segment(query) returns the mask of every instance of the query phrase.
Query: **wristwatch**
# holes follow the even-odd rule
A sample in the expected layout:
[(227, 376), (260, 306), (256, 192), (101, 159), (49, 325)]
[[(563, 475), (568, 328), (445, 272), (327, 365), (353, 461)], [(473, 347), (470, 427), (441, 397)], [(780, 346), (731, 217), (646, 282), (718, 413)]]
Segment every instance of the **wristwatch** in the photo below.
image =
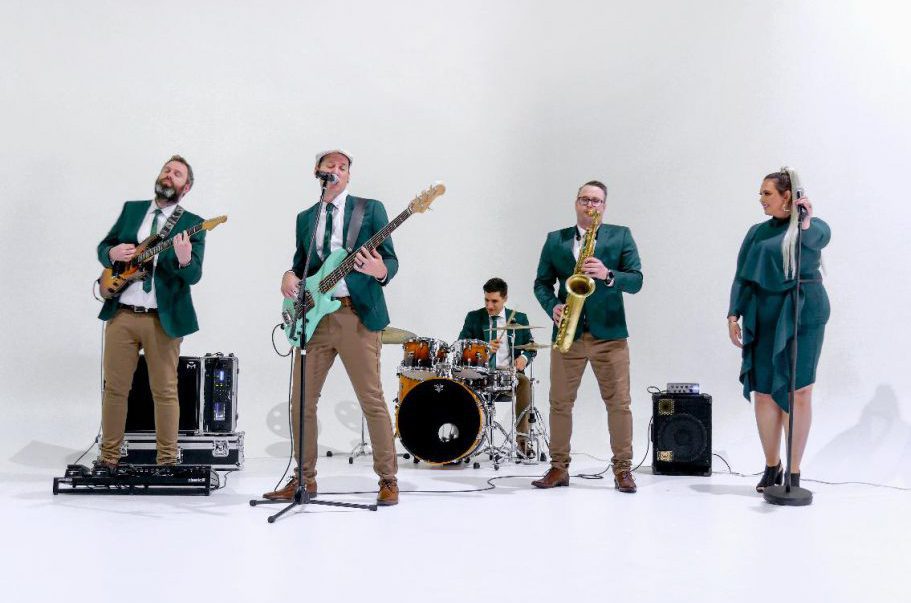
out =
[(614, 284), (614, 274), (612, 270), (608, 269), (608, 273), (606, 278), (603, 281), (607, 287), (612, 287)]

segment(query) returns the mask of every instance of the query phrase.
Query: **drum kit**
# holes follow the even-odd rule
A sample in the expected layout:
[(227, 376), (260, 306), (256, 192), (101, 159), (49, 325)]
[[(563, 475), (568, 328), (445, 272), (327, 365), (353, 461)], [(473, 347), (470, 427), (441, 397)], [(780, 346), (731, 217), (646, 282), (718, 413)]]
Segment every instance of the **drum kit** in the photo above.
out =
[[(538, 344), (514, 345), (516, 330), (541, 328), (511, 324), (497, 329), (505, 334), (509, 352), (509, 366), (496, 367), (496, 356), (487, 340), (463, 339), (450, 344), (438, 339), (413, 336), (402, 340), (403, 358), (397, 370), (399, 384), (395, 407), (395, 433), (416, 464), (421, 461), (434, 465), (468, 463), (486, 454), (496, 470), (503, 461), (533, 463), (546, 460), (544, 449), (548, 443), (548, 436), (541, 415), (534, 405), (534, 386), (536, 382), (530, 364), (529, 379), (532, 385), (530, 403), (518, 418), (515, 413), (518, 372), (515, 366), (513, 350), (534, 350), (551, 347)], [(496, 419), (496, 403), (510, 403), (510, 421), (505, 425)], [(528, 414), (528, 432), (518, 432), (518, 426)], [(521, 449), (516, 445), (519, 438), (526, 442)], [(476, 460), (473, 467), (478, 468), (481, 464)]]

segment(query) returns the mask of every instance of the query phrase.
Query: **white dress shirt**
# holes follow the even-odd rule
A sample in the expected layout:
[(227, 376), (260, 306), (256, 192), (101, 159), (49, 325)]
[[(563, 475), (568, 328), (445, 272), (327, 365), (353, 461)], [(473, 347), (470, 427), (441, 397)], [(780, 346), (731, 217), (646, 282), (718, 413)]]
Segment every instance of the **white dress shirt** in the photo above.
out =
[[(128, 286), (121, 295), (119, 301), (124, 304), (149, 308), (158, 308), (155, 285), (153, 278), (151, 291), (147, 292), (143, 289), (143, 281), (137, 281)], [(160, 208), (153, 199), (137, 233), (138, 242), (141, 242), (150, 236), (155, 209), (162, 209), (162, 214), (158, 220), (158, 231), (162, 229), (177, 207), (176, 203)], [(157, 266), (158, 255), (153, 257), (153, 265)]]

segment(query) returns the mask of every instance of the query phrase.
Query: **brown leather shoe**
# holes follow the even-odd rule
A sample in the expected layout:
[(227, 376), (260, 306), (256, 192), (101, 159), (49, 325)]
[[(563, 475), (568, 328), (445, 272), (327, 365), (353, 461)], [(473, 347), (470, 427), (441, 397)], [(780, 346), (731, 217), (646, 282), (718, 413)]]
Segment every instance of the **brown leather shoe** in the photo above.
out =
[(538, 488), (547, 489), (556, 487), (567, 486), (569, 485), (569, 475), (567, 470), (554, 467), (551, 467), (541, 479), (533, 481), (532, 485)]
[(630, 466), (627, 466), (614, 467), (614, 476), (615, 488), (621, 492), (626, 493), (634, 493), (638, 490), (632, 474)]
[[(263, 494), (262, 497), (268, 500), (282, 500), (289, 501), (293, 499), (299, 485), (299, 479), (295, 476), (290, 478), (287, 484), (283, 487), (277, 490)], [(317, 485), (316, 481), (310, 481), (305, 483), (305, 490), (309, 495), (310, 498), (316, 498), (317, 494)]]
[(396, 480), (380, 480), (379, 484), (380, 486), (379, 492), (377, 498), (377, 505), (382, 506), (390, 506), (397, 505), (399, 501), (399, 491)]

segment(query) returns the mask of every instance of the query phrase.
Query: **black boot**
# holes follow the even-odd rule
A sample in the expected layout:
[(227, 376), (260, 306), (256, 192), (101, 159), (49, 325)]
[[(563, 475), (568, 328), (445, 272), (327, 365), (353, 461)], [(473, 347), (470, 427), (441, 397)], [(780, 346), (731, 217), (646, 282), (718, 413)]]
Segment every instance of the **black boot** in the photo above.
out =
[(756, 487), (756, 492), (763, 492), (766, 487), (774, 485), (781, 485), (783, 482), (783, 472), (780, 461), (776, 466), (772, 467), (767, 466), (760, 481)]
[(800, 473), (798, 472), (796, 473), (791, 473), (790, 476), (790, 486), (793, 487), (800, 487)]

